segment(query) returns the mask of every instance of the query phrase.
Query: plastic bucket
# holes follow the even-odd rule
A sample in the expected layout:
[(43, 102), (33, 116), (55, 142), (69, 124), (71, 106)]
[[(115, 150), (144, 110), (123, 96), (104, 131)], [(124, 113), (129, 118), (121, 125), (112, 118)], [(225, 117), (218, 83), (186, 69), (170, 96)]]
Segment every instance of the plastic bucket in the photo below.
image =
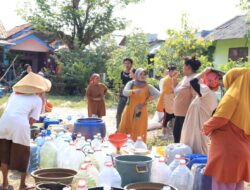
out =
[(133, 183), (135, 184), (130, 184), (125, 187), (124, 189), (127, 190), (162, 190), (164, 186), (165, 187), (170, 187), (171, 190), (177, 190), (177, 189), (171, 186), (159, 183)]
[(146, 156), (132, 155), (126, 155), (122, 156), (119, 156), (115, 157), (115, 165), (118, 171), (121, 176), (122, 180), (122, 187), (132, 183), (143, 182), (149, 182), (151, 173), (152, 162), (152, 158)]
[(59, 124), (63, 121), (60, 119), (53, 119), (45, 118), (44, 121), (44, 129), (46, 129), (50, 126), (48, 125)]
[(63, 190), (64, 187), (66, 187), (66, 185), (59, 183), (47, 182), (49, 183), (43, 183), (39, 184), (36, 186), (36, 190)]
[(71, 184), (74, 177), (77, 173), (75, 170), (66, 169), (58, 168), (53, 168), (49, 169), (43, 169), (37, 170), (31, 173), (31, 175), (35, 180), (36, 183), (47, 182), (53, 182), (65, 184)]
[(74, 131), (72, 131), (76, 134), (77, 133), (81, 133), (85, 138), (86, 139), (93, 139), (96, 134), (100, 133), (103, 138), (105, 137), (106, 133), (106, 129), (105, 124), (102, 119), (94, 118), (85, 118), (83, 119), (79, 119), (75, 122), (74, 127)]

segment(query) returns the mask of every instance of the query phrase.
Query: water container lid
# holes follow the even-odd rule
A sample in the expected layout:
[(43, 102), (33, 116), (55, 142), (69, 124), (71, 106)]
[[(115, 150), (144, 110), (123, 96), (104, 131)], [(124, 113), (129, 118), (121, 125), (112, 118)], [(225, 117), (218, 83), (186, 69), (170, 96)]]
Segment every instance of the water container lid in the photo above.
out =
[(88, 140), (86, 141), (91, 143), (91, 139), (86, 139)]
[(180, 160), (181, 159), (181, 155), (177, 154), (176, 156), (175, 154), (175, 159)]
[(87, 188), (86, 182), (84, 180), (80, 180), (78, 184), (78, 188)]
[(137, 140), (142, 140), (142, 138), (143, 137), (139, 136), (138, 135)]
[(111, 161), (107, 161), (105, 164), (106, 167), (113, 167), (113, 163)]
[(184, 160), (180, 160), (180, 165), (186, 165), (186, 161)]
[(85, 165), (81, 165), (80, 171), (81, 170), (87, 170), (87, 166)]
[(45, 141), (51, 141), (53, 139), (51, 137), (47, 136), (46, 138), (45, 136)]
[(165, 163), (165, 160), (162, 156), (159, 160), (160, 163)]
[(81, 138), (82, 136), (79, 132), (77, 135), (77, 138)]
[(101, 133), (97, 133), (97, 136), (101, 136)]

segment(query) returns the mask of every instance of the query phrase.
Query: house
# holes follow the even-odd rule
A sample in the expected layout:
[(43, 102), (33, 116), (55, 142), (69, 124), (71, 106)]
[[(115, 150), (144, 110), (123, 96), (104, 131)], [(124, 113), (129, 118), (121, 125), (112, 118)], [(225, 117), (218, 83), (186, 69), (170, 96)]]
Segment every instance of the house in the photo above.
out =
[(216, 28), (208, 34), (206, 38), (213, 41), (214, 48), (214, 52), (213, 57), (215, 65), (218, 65), (227, 63), (230, 59), (235, 61), (240, 59), (243, 58), (246, 62), (248, 59), (250, 48), (250, 43), (247, 37), (248, 26), (247, 23), (246, 19), (246, 15), (240, 15), (242, 16), (237, 16)]
[[(0, 39), (3, 39), (0, 43), (0, 62), (2, 66), (8, 66), (15, 56), (18, 55), (18, 58), (15, 64), (16, 68), (22, 68), (23, 65), (27, 64), (31, 65), (34, 72), (39, 72), (41, 68), (49, 66), (47, 65), (55, 64), (53, 60), (50, 56), (55, 50), (49, 45), (49, 41), (45, 35), (34, 30), (31, 24), (25, 24), (17, 26), (12, 29), (8, 31), (5, 30), (3, 26), (0, 21)], [(13, 76), (8, 79), (13, 79)]]

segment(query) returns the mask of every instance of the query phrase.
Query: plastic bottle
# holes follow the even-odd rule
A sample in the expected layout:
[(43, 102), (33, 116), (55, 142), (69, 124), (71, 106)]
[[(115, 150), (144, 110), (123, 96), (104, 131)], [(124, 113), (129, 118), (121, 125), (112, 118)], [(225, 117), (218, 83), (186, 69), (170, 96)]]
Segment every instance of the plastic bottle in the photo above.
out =
[(89, 188), (97, 186), (96, 185), (94, 178), (90, 176), (87, 172), (87, 168), (85, 167), (81, 167), (81, 168), (76, 175), (73, 180), (72, 185), (72, 190), (77, 190), (77, 186), (79, 182), (79, 181), (84, 179), (86, 181), (87, 185)]
[(40, 151), (41, 156), (40, 165), (41, 168), (52, 168), (57, 167), (57, 149), (55, 145), (52, 141), (51, 137), (46, 137), (46, 141), (42, 148), (41, 149), (41, 153)]
[(143, 141), (141, 137), (139, 136), (137, 139), (137, 140), (134, 145), (134, 148), (137, 149), (143, 149), (147, 150), (148, 149), (147, 146)]
[(94, 156), (97, 162), (98, 162), (99, 170), (101, 171), (104, 166), (105, 161), (106, 157), (106, 155), (104, 151), (100, 148), (96, 148), (98, 149), (95, 149)]
[(164, 158), (160, 158), (157, 162), (159, 163), (154, 164), (152, 168), (151, 178), (151, 182), (158, 183), (168, 184), (169, 183), (169, 179), (171, 175), (172, 172), (169, 166), (165, 163), (165, 159)]
[(97, 135), (95, 135), (93, 140), (91, 141), (91, 145), (93, 149), (98, 148), (102, 145), (101, 144), (100, 140), (99, 140)]
[(134, 145), (135, 144), (131, 137), (131, 135), (127, 135), (128, 139), (126, 145), (127, 152), (128, 151), (130, 151), (134, 149), (135, 148)]
[(94, 178), (95, 180), (96, 185), (98, 182), (99, 171), (97, 169), (92, 163), (91, 160), (90, 161), (88, 157), (87, 159), (85, 159), (83, 166), (84, 167), (88, 168), (87, 169), (88, 174)]
[(177, 154), (175, 157), (175, 158), (171, 163), (169, 166), (172, 171), (173, 171), (179, 166), (181, 158), (181, 157), (182, 156)]
[(118, 188), (121, 187), (121, 177), (118, 172), (113, 166), (112, 162), (107, 162), (106, 164), (105, 162), (105, 167), (103, 169), (100, 173), (98, 180), (98, 186), (107, 186), (114, 187)]
[(66, 152), (64, 152), (63, 168), (72, 169), (78, 170), (80, 166), (81, 163), (77, 162), (76, 164), (76, 155), (77, 153), (76, 148), (74, 144), (74, 143), (71, 142), (69, 147)]
[(87, 154), (90, 152), (94, 152), (93, 151), (91, 144), (91, 140), (89, 139), (87, 139), (87, 141), (84, 146), (83, 149), (84, 153)]
[(102, 133), (97, 133), (97, 136), (100, 142), (102, 143), (103, 141), (101, 134)]
[(179, 190), (193, 190), (193, 186), (194, 178), (191, 172), (186, 165), (186, 161), (184, 160), (180, 160), (180, 164), (173, 172), (170, 178), (169, 183), (173, 186), (177, 188)]
[(84, 180), (80, 180), (78, 183), (78, 185), (77, 190), (88, 190), (86, 182)]

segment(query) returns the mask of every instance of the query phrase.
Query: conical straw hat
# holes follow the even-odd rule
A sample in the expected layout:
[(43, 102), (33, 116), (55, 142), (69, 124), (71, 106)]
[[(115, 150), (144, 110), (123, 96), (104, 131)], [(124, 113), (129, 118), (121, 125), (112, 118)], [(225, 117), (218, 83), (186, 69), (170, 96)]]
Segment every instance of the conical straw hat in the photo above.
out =
[(50, 81), (46, 79), (39, 75), (32, 72), (31, 72), (27, 75), (13, 86), (13, 91), (16, 92), (27, 94), (32, 94), (46, 92), (50, 91), (51, 87), (52, 86)]

